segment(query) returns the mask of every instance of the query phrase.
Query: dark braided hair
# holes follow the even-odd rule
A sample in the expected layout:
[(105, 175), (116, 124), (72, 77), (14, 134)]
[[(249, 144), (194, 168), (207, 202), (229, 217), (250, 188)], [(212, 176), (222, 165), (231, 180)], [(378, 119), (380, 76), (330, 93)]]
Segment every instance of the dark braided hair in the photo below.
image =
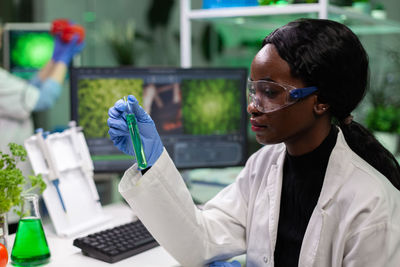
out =
[(274, 45), (280, 56), (289, 64), (292, 76), (300, 79), (308, 86), (318, 86), (318, 97), (320, 102), (329, 104), (331, 113), (336, 124), (340, 127), (348, 144), (352, 150), (389, 179), (396, 188), (400, 190), (400, 167), (394, 156), (378, 142), (374, 136), (362, 125), (354, 121), (348, 121), (350, 114), (358, 105), (366, 94), (369, 78), (368, 56), (357, 36), (346, 26), (335, 21), (320, 19), (299, 19), (277, 29), (264, 39), (263, 46), (269, 43)]

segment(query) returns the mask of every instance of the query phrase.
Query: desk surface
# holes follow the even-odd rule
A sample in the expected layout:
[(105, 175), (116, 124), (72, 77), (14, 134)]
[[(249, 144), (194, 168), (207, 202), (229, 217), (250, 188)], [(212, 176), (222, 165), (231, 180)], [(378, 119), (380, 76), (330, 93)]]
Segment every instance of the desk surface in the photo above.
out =
[[(81, 267), (79, 266), (90, 267), (115, 266), (122, 267), (126, 266), (157, 267), (180, 266), (178, 262), (161, 247), (159, 246), (126, 259), (113, 264), (108, 263), (92, 258), (83, 255), (80, 249), (72, 245), (74, 238), (66, 238), (58, 237), (51, 225), (44, 224), (45, 231), (51, 254), (51, 261), (42, 267), (61, 267), (65, 266), (74, 267)], [(105, 215), (111, 215), (113, 219), (109, 222), (86, 233), (79, 236), (81, 236), (129, 222), (134, 220), (135, 216), (131, 210), (126, 204), (120, 203), (108, 205), (103, 208)], [(10, 249), (10, 256), (15, 235), (10, 235), (8, 239), (8, 245)], [(8, 266), (13, 266), (9, 261)]]

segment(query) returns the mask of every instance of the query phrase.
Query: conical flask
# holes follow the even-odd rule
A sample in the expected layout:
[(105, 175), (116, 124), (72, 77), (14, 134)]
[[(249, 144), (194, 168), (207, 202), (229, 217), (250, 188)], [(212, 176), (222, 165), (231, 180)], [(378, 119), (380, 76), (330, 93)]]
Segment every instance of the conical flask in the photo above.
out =
[(50, 252), (43, 228), (38, 207), (38, 195), (34, 194), (25, 194), (23, 198), (22, 214), (18, 224), (17, 232), (12, 250), (11, 257), (12, 264), (18, 266), (31, 266), (40, 265), (48, 262), (50, 258)]

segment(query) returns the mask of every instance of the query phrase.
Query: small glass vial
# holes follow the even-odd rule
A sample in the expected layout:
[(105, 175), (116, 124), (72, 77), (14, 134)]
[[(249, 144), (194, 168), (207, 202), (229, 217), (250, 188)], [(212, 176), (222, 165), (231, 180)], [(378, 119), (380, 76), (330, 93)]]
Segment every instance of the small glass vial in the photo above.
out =
[(38, 201), (38, 195), (34, 194), (27, 194), (23, 196), (22, 213), (19, 221), (16, 235), (11, 255), (11, 260), (13, 265), (22, 266), (32, 266), (44, 264), (48, 262), (50, 258), (50, 252), (43, 228), (39, 212)]

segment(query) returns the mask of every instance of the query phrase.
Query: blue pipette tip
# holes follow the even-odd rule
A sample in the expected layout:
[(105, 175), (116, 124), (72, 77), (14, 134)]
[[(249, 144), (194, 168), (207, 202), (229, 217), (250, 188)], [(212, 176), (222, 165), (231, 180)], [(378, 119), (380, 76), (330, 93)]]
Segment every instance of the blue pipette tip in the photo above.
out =
[(59, 186), (59, 179), (54, 179), (52, 182), (56, 189), (60, 202), (64, 211), (65, 212), (66, 212), (66, 208), (61, 194)]

